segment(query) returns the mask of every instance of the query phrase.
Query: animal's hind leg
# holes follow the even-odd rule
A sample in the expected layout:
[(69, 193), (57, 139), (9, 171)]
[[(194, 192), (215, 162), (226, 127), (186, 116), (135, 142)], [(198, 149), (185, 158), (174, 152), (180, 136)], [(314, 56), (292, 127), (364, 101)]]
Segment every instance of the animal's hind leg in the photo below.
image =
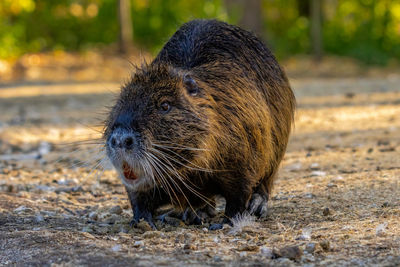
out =
[(232, 218), (234, 219), (241, 215), (246, 210), (246, 206), (249, 201), (252, 192), (251, 188), (249, 188), (247, 184), (248, 178), (244, 178), (246, 179), (236, 180), (243, 183), (238, 183), (233, 186), (229, 187), (230, 186), (225, 185), (225, 189), (222, 195), (226, 199), (225, 216), (222, 223), (215, 223), (210, 225), (209, 230), (215, 230), (222, 229), (223, 224), (228, 224), (232, 226), (233, 224)]
[(193, 225), (191, 224), (199, 225), (203, 224), (206, 219), (214, 217), (217, 215), (215, 199), (214, 197), (210, 197), (207, 202), (196, 203), (195, 207), (188, 207), (183, 211), (175, 210), (171, 210), (161, 215), (157, 216), (157, 219), (163, 222), (166, 222), (165, 217), (173, 217), (181, 220), (188, 225)]
[(268, 201), (271, 191), (272, 187), (272, 183), (274, 179), (274, 175), (266, 177), (265, 177), (258, 186), (254, 189), (248, 205), (247, 210), (249, 213), (254, 215), (262, 219), (266, 218), (268, 211)]
[(197, 208), (195, 211), (188, 207), (184, 212), (182, 216), (182, 220), (187, 224), (189, 225), (194, 224), (201, 224), (203, 223), (205, 219), (215, 217), (217, 213), (216, 210), (216, 206), (215, 199), (214, 197), (208, 199), (208, 203), (203, 203), (205, 204), (201, 207)]
[(157, 217), (157, 219), (158, 219), (164, 222), (165, 221), (165, 217), (172, 217), (180, 219), (188, 225), (201, 225), (204, 221), (205, 219), (215, 217), (217, 213), (216, 211), (216, 207), (215, 198), (214, 197), (210, 198), (209, 198), (207, 203), (204, 203), (194, 210), (193, 211), (192, 207), (188, 207), (182, 212), (181, 210), (180, 212), (175, 210), (168, 211), (168, 212)]

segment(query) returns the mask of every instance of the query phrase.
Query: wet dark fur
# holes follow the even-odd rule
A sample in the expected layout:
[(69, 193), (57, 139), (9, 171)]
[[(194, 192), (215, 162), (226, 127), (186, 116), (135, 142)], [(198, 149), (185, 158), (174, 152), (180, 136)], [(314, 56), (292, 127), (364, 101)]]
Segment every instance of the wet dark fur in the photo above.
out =
[[(130, 82), (123, 87), (119, 98), (106, 123), (105, 136), (107, 140), (115, 127), (124, 126), (134, 131), (144, 150), (148, 149), (152, 143), (173, 143), (169, 151), (163, 150), (166, 154), (193, 168), (188, 168), (171, 160), (171, 163), (191, 188), (196, 190), (203, 198), (190, 191), (184, 183), (174, 177), (172, 170), (165, 170), (170, 176), (164, 175), (169, 179), (174, 179), (176, 183), (170, 182), (170, 195), (165, 188), (169, 185), (158, 183), (136, 190), (127, 189), (136, 221), (143, 218), (149, 221), (157, 208), (165, 204), (171, 203), (183, 209), (190, 206), (196, 208), (204, 205), (204, 199), (211, 199), (216, 195), (221, 195), (227, 200), (225, 215), (230, 218), (245, 211), (257, 195), (266, 201), (270, 195), (278, 167), (284, 155), (292, 125), (295, 107), (295, 98), (284, 73), (271, 53), (260, 40), (251, 33), (232, 25), (213, 20), (195, 20), (183, 25), (172, 37), (163, 48), (153, 62), (137, 70)], [(185, 75), (190, 75), (197, 85), (199, 92), (194, 96), (190, 95), (183, 82)], [(168, 114), (160, 113), (159, 104), (166, 100), (173, 106)], [(180, 149), (176, 144), (199, 149), (195, 150)], [(163, 162), (166, 158), (159, 157)]]

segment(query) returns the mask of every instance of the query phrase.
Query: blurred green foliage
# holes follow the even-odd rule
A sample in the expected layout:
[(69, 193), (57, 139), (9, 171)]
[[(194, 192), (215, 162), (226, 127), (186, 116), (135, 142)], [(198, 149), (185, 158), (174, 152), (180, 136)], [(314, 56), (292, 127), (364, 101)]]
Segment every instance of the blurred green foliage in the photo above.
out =
[(358, 1), (339, 1), (336, 12), (328, 10), (324, 13), (331, 13), (327, 19), (324, 28), (324, 37), (325, 49), (332, 53), (355, 57), (367, 63), (384, 64), (393, 59), (400, 60), (400, 1), (396, 0), (360, 0)]
[[(78, 51), (111, 44), (118, 40), (117, 0), (0, 0), (0, 58), (16, 57), (26, 52), (34, 52), (54, 50)], [(323, 39), (325, 53), (355, 57), (367, 63), (383, 64), (400, 59), (400, 0), (324, 0), (323, 11)], [(233, 23), (238, 23), (238, 16), (228, 16), (223, 0), (131, 0), (132, 18), (135, 45), (155, 53), (182, 23), (195, 18), (216, 18)], [(295, 54), (310, 53), (310, 23), (309, 14), (301, 9), (300, 2), (309, 0), (262, 0), (265, 34), (265, 38), (278, 57), (285, 57)]]
[[(118, 40), (117, 0), (59, 0), (55, 1), (47, 0), (0, 0), (0, 59), (19, 55), (24, 52), (37, 52), (57, 49), (66, 50), (80, 50), (112, 43)], [(194, 18), (216, 18), (227, 21), (227, 16), (223, 8), (222, 1), (211, 1), (155, 0), (131, 0), (134, 39), (137, 45), (153, 52), (161, 47), (168, 38), (184, 22)]]
[[(324, 51), (329, 54), (340, 55), (354, 57), (366, 63), (383, 65), (393, 60), (400, 61), (400, 0), (322, 0), (323, 4), (323, 37)], [(265, 22), (268, 36), (267, 37), (278, 56), (284, 56), (301, 53), (309, 53), (311, 49), (311, 41), (309, 37), (310, 27), (310, 20), (308, 14), (302, 14), (299, 2), (308, 0), (267, 0), (263, 1)]]

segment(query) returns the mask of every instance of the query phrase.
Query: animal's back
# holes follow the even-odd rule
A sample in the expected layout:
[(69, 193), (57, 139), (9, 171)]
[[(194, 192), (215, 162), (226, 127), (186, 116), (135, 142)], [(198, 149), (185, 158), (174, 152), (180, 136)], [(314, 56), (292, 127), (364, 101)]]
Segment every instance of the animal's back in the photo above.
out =
[[(285, 74), (268, 48), (263, 44), (261, 40), (251, 33), (236, 26), (215, 20), (194, 20), (185, 24), (173, 35), (160, 52), (152, 63), (165, 62), (177, 68), (195, 71), (201, 78), (222, 80), (236, 78), (229, 75), (230, 70), (235, 69), (240, 70), (241, 73), (235, 73), (237, 79), (244, 79), (250, 82), (254, 82), (259, 90), (263, 92), (265, 98), (271, 109), (273, 115), (279, 120), (279, 113), (287, 118), (290, 117), (293, 121), (293, 111), (295, 108), (295, 99)], [(287, 103), (286, 109), (275, 105), (283, 100)], [(218, 65), (211, 69), (210, 68), (213, 64)], [(290, 131), (290, 126), (286, 130)]]
[[(259, 68), (260, 66), (254, 65), (254, 55), (265, 60), (264, 64), (271, 60), (276, 61), (271, 53), (260, 40), (250, 33), (238, 27), (215, 20), (193, 20), (183, 25), (170, 39), (160, 52), (154, 61), (164, 61), (169, 63), (176, 67), (187, 69), (191, 69), (204, 64), (217, 61), (236, 62), (247, 63), (248, 67)], [(270, 70), (275, 68), (274, 64), (270, 64)]]

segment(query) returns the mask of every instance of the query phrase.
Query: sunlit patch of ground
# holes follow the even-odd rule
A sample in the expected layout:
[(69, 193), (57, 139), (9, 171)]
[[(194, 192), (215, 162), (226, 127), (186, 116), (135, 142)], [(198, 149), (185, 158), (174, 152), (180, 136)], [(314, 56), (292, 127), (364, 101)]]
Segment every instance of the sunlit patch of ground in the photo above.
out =
[[(216, 265), (233, 264), (252, 266), (256, 264), (279, 266), (315, 264), (319, 265), (358, 266), (378, 265), (395, 266), (400, 265), (400, 90), (389, 80), (321, 80), (297, 80), (293, 82), (299, 102), (295, 128), (270, 203), (270, 213), (266, 221), (252, 223), (233, 233), (229, 228), (211, 233), (203, 226), (186, 226), (178, 221), (154, 231), (148, 231), (145, 224), (136, 229), (129, 227), (131, 211), (123, 188), (115, 174), (104, 161), (105, 170), (96, 171), (95, 167), (104, 157), (101, 142), (101, 121), (113, 100), (113, 93), (119, 88), (118, 84), (78, 84), (48, 85), (34, 89), (22, 86), (0, 88), (0, 264), (49, 265), (56, 263), (103, 265), (165, 265), (212, 264)], [(92, 144), (72, 143), (96, 138)], [(293, 245), (291, 252), (279, 251)], [(81, 161), (90, 163), (81, 167)]]

